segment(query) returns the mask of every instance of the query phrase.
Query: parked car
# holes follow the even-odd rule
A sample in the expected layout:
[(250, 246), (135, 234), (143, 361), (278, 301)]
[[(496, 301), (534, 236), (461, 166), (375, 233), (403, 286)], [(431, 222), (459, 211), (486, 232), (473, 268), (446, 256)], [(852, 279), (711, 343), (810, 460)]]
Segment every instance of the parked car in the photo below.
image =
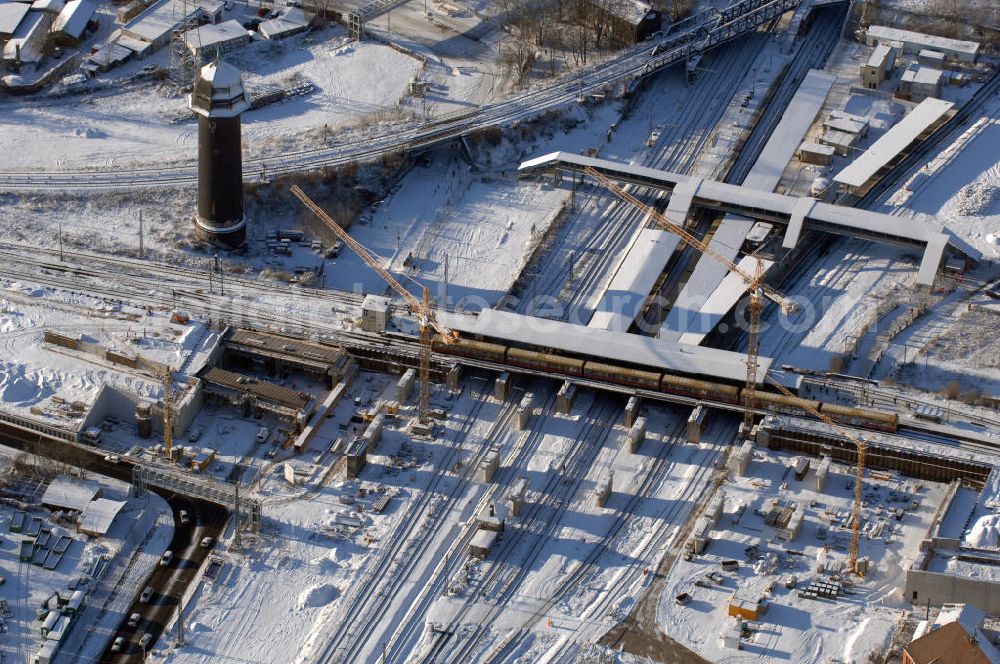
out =
[(115, 454), (109, 454), (104, 456), (104, 460), (110, 463), (114, 464), (118, 464), (121, 460), (119, 455)]
[(201, 438), (203, 431), (202, 427), (198, 426), (193, 429), (189, 434), (188, 439), (191, 442), (197, 442)]
[(140, 647), (145, 650), (149, 645), (152, 640), (152, 634), (146, 632), (141, 638), (139, 642)]
[(161, 556), (160, 563), (159, 561), (160, 566), (168, 566), (171, 562), (174, 555), (172, 551), (168, 550)]
[(130, 617), (127, 623), (129, 627), (137, 627), (141, 620), (141, 617), (139, 613), (133, 613)]
[(111, 647), (111, 652), (122, 652), (125, 642), (124, 636), (119, 636), (115, 638), (115, 639)]
[(210, 536), (206, 536), (201, 540), (200, 545), (203, 548), (210, 548), (214, 543), (214, 538)]
[(149, 603), (155, 590), (150, 586), (146, 586), (141, 595), (140, 601), (144, 603)]
[(256, 437), (257, 443), (264, 443), (268, 438), (270, 434), (270, 429), (266, 427), (259, 427)]
[(190, 518), (188, 512), (185, 510), (179, 510), (179, 517), (181, 524), (186, 525), (190, 524)]

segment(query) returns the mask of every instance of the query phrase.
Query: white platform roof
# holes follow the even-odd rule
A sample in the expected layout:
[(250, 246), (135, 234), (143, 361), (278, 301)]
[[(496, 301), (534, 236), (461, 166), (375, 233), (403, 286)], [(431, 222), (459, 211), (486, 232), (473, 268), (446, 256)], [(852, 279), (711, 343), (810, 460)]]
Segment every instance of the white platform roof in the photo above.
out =
[[(698, 312), (697, 322), (678, 338), (679, 344), (700, 345), (706, 337), (736, 305), (747, 292), (747, 284), (740, 275), (728, 271), (719, 285), (709, 296)], [(749, 256), (743, 256), (737, 265), (750, 274), (754, 274), (756, 267), (755, 260)], [(762, 260), (762, 268), (765, 273), (774, 265), (773, 261), (767, 260)]]
[(42, 504), (63, 509), (82, 511), (101, 493), (101, 487), (96, 481), (79, 479), (66, 475), (58, 475), (49, 485), (42, 498)]
[(794, 156), (795, 151), (820, 111), (837, 77), (824, 71), (812, 69), (806, 75), (782, 116), (772, 136), (768, 141), (744, 182), (742, 186), (765, 191), (773, 191), (777, 186), (785, 169)]
[(81, 514), (78, 524), (78, 530), (88, 534), (102, 536), (107, 534), (116, 517), (126, 505), (126, 502), (99, 498), (89, 503)]
[[(437, 312), (436, 316), (441, 323), (463, 335), (476, 335), (517, 344), (556, 350), (576, 356), (590, 357), (603, 361), (622, 362), (655, 370), (734, 381), (746, 380), (745, 354), (728, 351), (683, 345), (643, 336), (609, 331), (485, 308), (478, 315)], [(770, 358), (761, 357), (757, 381), (761, 382), (771, 363)]]
[[(702, 256), (675, 300), (658, 334), (659, 338), (679, 343), (682, 335), (692, 329), (709, 331), (701, 313), (713, 293), (722, 283), (730, 270), (712, 257)], [(735, 261), (739, 250), (754, 224), (753, 220), (733, 215), (726, 215), (717, 228), (709, 243), (710, 248), (730, 260)]]
[(643, 229), (636, 235), (617, 268), (587, 327), (626, 332), (640, 313), (643, 305), (681, 240), (677, 235), (660, 229)]
[(0, 34), (9, 35), (13, 35), (21, 22), (30, 9), (31, 5), (18, 2), (0, 2)]
[(885, 133), (862, 154), (833, 178), (836, 182), (852, 187), (860, 187), (864, 185), (901, 152), (911, 145), (922, 133), (939, 120), (953, 107), (953, 103), (933, 98), (926, 98), (904, 118)]

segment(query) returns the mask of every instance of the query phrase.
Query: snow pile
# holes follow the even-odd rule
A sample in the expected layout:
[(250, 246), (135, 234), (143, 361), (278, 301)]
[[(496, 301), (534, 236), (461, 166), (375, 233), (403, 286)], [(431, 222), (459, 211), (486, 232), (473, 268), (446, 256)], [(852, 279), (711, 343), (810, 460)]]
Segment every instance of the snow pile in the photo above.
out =
[(966, 535), (966, 542), (968, 546), (979, 548), (997, 548), (1000, 537), (1000, 514), (991, 514), (980, 517)]
[(296, 605), (297, 609), (315, 608), (327, 605), (333, 601), (339, 595), (339, 591), (337, 587), (329, 584), (316, 584), (303, 591), (298, 597)]
[(1000, 212), (1000, 179), (992, 177), (984, 177), (961, 188), (945, 207), (945, 211), (952, 214), (967, 216), (977, 215), (982, 216), (991, 215)]

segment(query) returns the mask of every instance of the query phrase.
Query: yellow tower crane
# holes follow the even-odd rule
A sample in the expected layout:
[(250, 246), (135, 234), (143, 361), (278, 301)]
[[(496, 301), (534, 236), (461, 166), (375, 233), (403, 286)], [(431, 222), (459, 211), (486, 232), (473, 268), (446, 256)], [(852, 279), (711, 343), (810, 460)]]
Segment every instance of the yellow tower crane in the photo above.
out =
[(425, 424), (429, 422), (430, 366), (434, 333), (438, 334), (444, 343), (454, 343), (458, 334), (437, 321), (431, 303), (430, 290), (424, 285), (421, 301), (412, 295), (391, 273), (382, 266), (374, 254), (352, 237), (330, 216), (304, 193), (298, 185), (293, 185), (291, 192), (308, 208), (340, 239), (351, 248), (370, 267), (378, 273), (387, 284), (407, 302), (412, 312), (418, 316), (420, 327), (419, 380), (419, 421)]
[[(677, 235), (704, 254), (710, 255), (744, 280), (750, 292), (746, 387), (743, 391), (744, 409), (744, 431), (748, 433), (753, 424), (758, 366), (760, 319), (765, 295), (779, 304), (785, 313), (797, 311), (799, 306), (764, 282), (761, 261), (757, 258), (755, 273), (751, 275), (726, 257), (714, 251), (705, 243), (680, 226), (671, 222), (653, 208), (644, 204), (620, 186), (592, 167), (587, 167), (585, 172), (622, 199), (641, 211), (645, 212), (666, 230)], [(866, 443), (863, 439), (855, 436), (803, 400), (802, 407), (813, 416), (826, 423), (857, 446), (857, 467), (854, 491), (853, 520), (849, 564), (851, 570), (856, 572), (859, 548), (862, 499), (862, 484), (865, 459)], [(773, 384), (786, 396), (795, 397), (788, 389), (772, 380)]]
[(671, 222), (652, 207), (644, 204), (626, 190), (592, 167), (586, 167), (585, 172), (623, 200), (642, 212), (646, 213), (667, 231), (679, 236), (684, 242), (692, 246), (702, 253), (711, 257), (742, 278), (747, 285), (751, 296), (749, 310), (750, 317), (748, 334), (749, 340), (747, 359), (746, 389), (744, 393), (744, 431), (748, 433), (753, 424), (755, 408), (754, 398), (759, 364), (757, 355), (759, 344), (760, 316), (762, 308), (762, 297), (766, 295), (780, 305), (783, 311), (787, 313), (796, 311), (798, 307), (795, 303), (764, 282), (761, 263), (758, 258), (755, 273), (751, 274), (689, 232), (680, 225)]
[[(867, 443), (862, 437), (856, 436), (830, 418), (813, 407), (805, 400), (801, 400), (801, 407), (815, 417), (825, 423), (856, 446), (856, 454), (857, 458), (852, 519), (852, 532), (849, 555), (849, 568), (863, 577), (857, 565), (859, 553), (861, 515), (863, 491), (863, 476)], [(771, 383), (786, 396), (795, 397), (785, 386), (770, 378)]]

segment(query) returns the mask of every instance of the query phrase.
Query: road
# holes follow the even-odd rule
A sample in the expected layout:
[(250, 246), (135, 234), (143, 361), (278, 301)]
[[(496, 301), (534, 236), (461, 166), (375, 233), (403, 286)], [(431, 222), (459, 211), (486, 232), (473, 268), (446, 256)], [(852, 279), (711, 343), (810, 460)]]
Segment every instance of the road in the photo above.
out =
[[(175, 558), (171, 565), (157, 568), (148, 582), (154, 589), (153, 602), (144, 605), (137, 600), (142, 588), (134, 588), (137, 597), (126, 615), (121, 616), (122, 624), (118, 632), (127, 635), (129, 646), (120, 653), (106, 651), (102, 661), (118, 664), (143, 662), (143, 654), (137, 643), (143, 632), (150, 632), (153, 636), (150, 646), (154, 645), (176, 608), (179, 599), (187, 587), (195, 578), (198, 569), (211, 550), (198, 546), (203, 537), (210, 536), (217, 541), (228, 518), (227, 510), (208, 502), (172, 493), (162, 494), (174, 513), (175, 528), (170, 550), (175, 551)], [(125, 457), (118, 463), (106, 462), (104, 450), (93, 450), (63, 441), (47, 439), (11, 426), (0, 424), (0, 444), (79, 467), (91, 472), (128, 482), (132, 480), (132, 464)], [(136, 611), (144, 618), (138, 630), (124, 627), (127, 617)], [(191, 515), (191, 525), (181, 526), (178, 515), (182, 508)]]
[[(537, 117), (545, 111), (572, 103), (582, 95), (609, 90), (623, 81), (633, 81), (736, 38), (798, 6), (800, 0), (742, 0), (722, 12), (708, 11), (682, 22), (678, 31), (624, 50), (601, 61), (552, 80), (545, 85), (510, 96), (504, 100), (406, 127), (392, 127), (382, 133), (352, 142), (284, 152), (280, 156), (251, 158), (245, 161), (243, 171), (245, 181), (259, 181), (265, 176), (285, 175), (340, 165), (354, 161), (372, 161), (384, 155), (430, 147), (482, 129), (507, 126)], [(120, 166), (85, 169), (0, 171), (0, 191), (80, 191), (113, 190), (192, 185), (197, 182), (196, 163), (191, 159), (168, 165), (139, 165), (125, 169)]]

